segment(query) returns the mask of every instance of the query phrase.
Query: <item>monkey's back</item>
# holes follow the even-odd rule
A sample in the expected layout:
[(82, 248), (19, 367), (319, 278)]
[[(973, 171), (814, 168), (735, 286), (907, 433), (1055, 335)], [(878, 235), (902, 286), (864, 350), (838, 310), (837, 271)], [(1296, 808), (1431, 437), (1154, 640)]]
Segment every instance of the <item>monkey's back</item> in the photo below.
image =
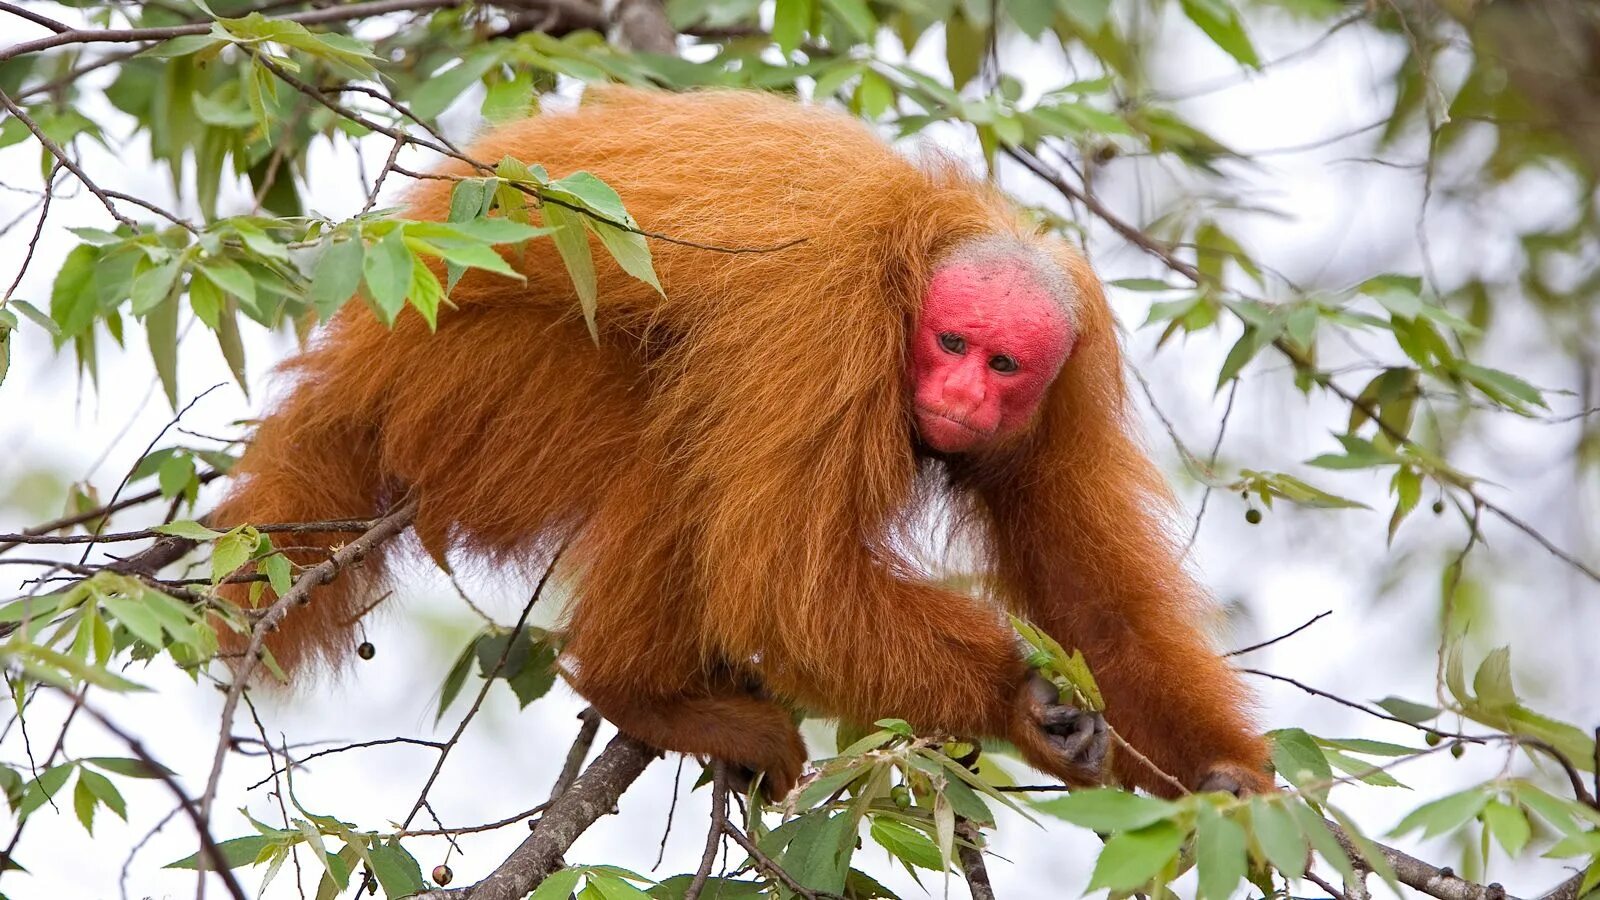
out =
[[(912, 460), (897, 397), (905, 326), (937, 250), (967, 235), (1016, 227), (997, 197), (947, 166), (919, 169), (850, 117), (752, 92), (669, 94), (609, 88), (574, 111), (539, 116), (494, 130), (467, 149), (469, 157), (493, 163), (508, 155), (560, 177), (587, 169), (615, 188), (642, 229), (701, 245), (648, 240), (665, 296), (621, 271), (597, 241), (591, 241), (598, 277), (600, 342), (590, 340), (568, 275), (550, 239), (535, 239), (506, 255), (526, 282), (472, 270), (460, 281), (433, 334), (409, 308), (390, 329), (352, 301), (304, 352), (284, 365), (294, 388), (263, 422), (217, 521), (283, 521), (371, 515), (409, 490), (422, 496), (415, 531), (434, 554), (460, 548), (504, 562), (533, 555), (571, 537), (606, 504), (657, 502), (688, 519), (711, 512), (696, 508), (699, 469), (796, 436), (774, 417), (807, 416), (818, 424), (860, 422), (863, 403), (886, 410), (872, 435), (857, 435)], [(343, 629), (329, 624), (360, 607), (362, 588), (347, 584), (320, 597), (318, 611), (289, 618), (273, 645), (288, 664), (343, 647)], [(411, 196), (410, 217), (444, 220), (454, 182), (428, 180)], [(457, 160), (439, 169), (446, 175), (477, 175)], [(722, 424), (735, 418), (749, 422), (732, 441)], [(677, 490), (674, 498), (628, 496), (640, 490)], [(640, 546), (641, 559), (672, 548)], [(795, 478), (795, 472), (751, 477)]]

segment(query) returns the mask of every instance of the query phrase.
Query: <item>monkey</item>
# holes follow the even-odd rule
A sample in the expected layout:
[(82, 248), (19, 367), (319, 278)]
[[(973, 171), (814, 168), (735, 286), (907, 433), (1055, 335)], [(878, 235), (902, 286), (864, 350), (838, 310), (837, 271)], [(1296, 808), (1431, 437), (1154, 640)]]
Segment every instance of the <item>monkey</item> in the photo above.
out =
[[(262, 420), (213, 519), (221, 523), (326, 520), (379, 514), (408, 495), (420, 499), (412, 531), (436, 559), (459, 553), (494, 565), (529, 566), (559, 545), (574, 581), (561, 664), (574, 689), (623, 732), (658, 748), (718, 759), (762, 777), (770, 796), (786, 795), (808, 759), (791, 710), (866, 723), (894, 716), (930, 732), (1009, 740), (1028, 764), (1075, 785), (1104, 779), (1108, 723), (1137, 753), (1111, 753), (1110, 775), (1163, 796), (1194, 789), (1271, 791), (1265, 743), (1252, 726), (1247, 690), (1202, 632), (1203, 590), (1186, 571), (1167, 526), (1171, 492), (1134, 433), (1112, 310), (1082, 253), (1032, 227), (999, 191), (947, 159), (911, 160), (847, 114), (752, 91), (678, 93), (591, 87), (578, 107), (506, 124), (478, 138), (470, 157), (541, 164), (555, 177), (586, 169), (616, 189), (643, 230), (681, 240), (650, 240), (660, 291), (628, 275), (595, 245), (599, 301), (593, 337), (553, 242), (536, 239), (502, 253), (524, 280), (472, 269), (458, 283), (434, 330), (409, 308), (390, 327), (359, 302), (346, 304), (281, 371), (290, 388)], [(284, 667), (337, 663), (392, 557), (382, 549), (287, 616), (267, 644)], [(1087, 658), (1107, 703), (1104, 717), (1062, 702), (1026, 665), (1000, 609), (1012, 610)], [(985, 587), (978, 597), (940, 585), (912, 561), (913, 521), (932, 502), (949, 511), (973, 546)], [(453, 178), (477, 175), (465, 162), (448, 161), (409, 196), (408, 217), (442, 221), (448, 216)], [(313, 545), (337, 543), (331, 535), (301, 535)]]

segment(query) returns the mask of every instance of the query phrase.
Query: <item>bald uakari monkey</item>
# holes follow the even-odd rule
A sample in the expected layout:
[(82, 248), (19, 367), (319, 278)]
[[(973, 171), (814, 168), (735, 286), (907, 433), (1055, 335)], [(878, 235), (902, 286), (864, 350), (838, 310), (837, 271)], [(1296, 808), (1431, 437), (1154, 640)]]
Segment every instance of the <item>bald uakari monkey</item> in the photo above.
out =
[[(390, 329), (360, 303), (349, 303), (286, 369), (292, 387), (260, 425), (216, 521), (306, 521), (377, 515), (409, 493), (421, 499), (413, 529), (432, 552), (529, 565), (562, 543), (575, 588), (562, 663), (577, 691), (623, 731), (663, 749), (706, 755), (761, 772), (774, 795), (792, 787), (807, 757), (791, 708), (863, 722), (897, 716), (924, 730), (1009, 739), (1031, 765), (1076, 784), (1099, 779), (1107, 741), (1104, 719), (1063, 704), (1030, 673), (1001, 609), (1014, 610), (1087, 658), (1106, 698), (1108, 722), (1160, 771), (1188, 788), (1270, 790), (1265, 747), (1246, 714), (1247, 693), (1200, 628), (1205, 593), (1186, 572), (1167, 527), (1168, 490), (1133, 436), (1114, 321), (1092, 269), (1075, 250), (1030, 228), (1000, 194), (946, 162), (912, 163), (847, 115), (754, 92), (663, 93), (595, 88), (576, 111), (542, 115), (492, 130), (468, 151), (476, 160), (522, 159), (560, 176), (588, 169), (616, 188), (643, 229), (705, 245), (772, 252), (725, 252), (652, 239), (662, 293), (622, 272), (598, 246), (598, 341), (590, 338), (565, 267), (548, 239), (505, 252), (525, 281), (473, 270), (457, 286), (434, 331), (409, 310)], [(362, 572), (317, 589), (268, 642), (282, 663), (334, 662), (352, 642), (347, 632), (383, 577), (381, 552)], [(982, 560), (982, 598), (941, 587), (912, 561), (913, 525), (931, 504), (953, 512)], [(444, 220), (452, 183), (427, 180), (410, 196), (410, 217)], [(1115, 755), (1117, 776), (1168, 795), (1175, 784), (1129, 754)], [(442, 175), (472, 176), (466, 164), (448, 162)]]

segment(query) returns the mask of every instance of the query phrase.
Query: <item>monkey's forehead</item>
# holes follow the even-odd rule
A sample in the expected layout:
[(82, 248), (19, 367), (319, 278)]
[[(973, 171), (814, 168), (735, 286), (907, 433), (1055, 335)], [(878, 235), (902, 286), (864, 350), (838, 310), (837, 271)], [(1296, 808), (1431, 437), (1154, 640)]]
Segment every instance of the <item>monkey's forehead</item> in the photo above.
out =
[(1012, 235), (996, 234), (969, 239), (958, 243), (940, 257), (935, 269), (935, 282), (941, 273), (958, 270), (970, 273), (991, 272), (995, 278), (1009, 279), (1020, 278), (1030, 281), (1033, 287), (1052, 302), (1065, 316), (1069, 325), (1075, 329), (1080, 325), (1079, 307), (1081, 302), (1073, 279), (1044, 248)]

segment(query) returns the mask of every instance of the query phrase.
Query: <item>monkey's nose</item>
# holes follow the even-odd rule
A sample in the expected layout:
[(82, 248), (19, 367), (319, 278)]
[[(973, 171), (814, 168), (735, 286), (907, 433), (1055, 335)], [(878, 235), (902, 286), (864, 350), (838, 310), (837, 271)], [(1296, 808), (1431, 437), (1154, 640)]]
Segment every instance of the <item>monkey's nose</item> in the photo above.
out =
[(965, 418), (976, 412), (982, 405), (986, 397), (986, 388), (981, 377), (975, 378), (964, 372), (958, 372), (946, 381), (942, 399), (947, 410), (958, 417)]

